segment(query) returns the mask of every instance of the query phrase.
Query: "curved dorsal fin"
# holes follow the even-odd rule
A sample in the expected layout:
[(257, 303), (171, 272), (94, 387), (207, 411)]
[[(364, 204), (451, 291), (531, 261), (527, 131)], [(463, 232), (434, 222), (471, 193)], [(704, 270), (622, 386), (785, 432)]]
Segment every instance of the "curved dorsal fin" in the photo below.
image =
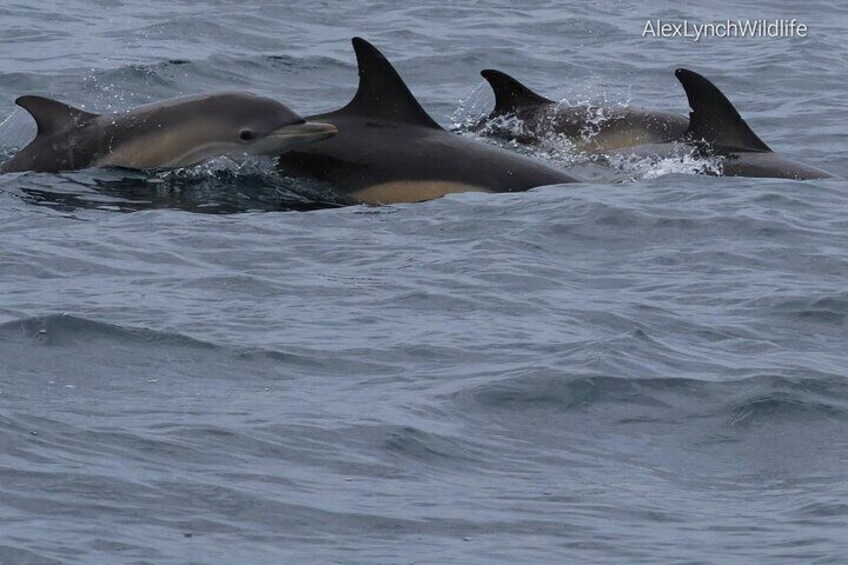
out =
[(490, 84), (495, 96), (495, 105), (492, 115), (498, 115), (513, 114), (522, 107), (555, 104), (555, 102), (537, 94), (509, 75), (500, 71), (492, 69), (487, 69), (480, 72), (484, 79)]
[(367, 41), (355, 36), (352, 40), (358, 63), (359, 84), (357, 91), (350, 103), (335, 113), (344, 113), (355, 114), (371, 118), (397, 122), (438, 129), (442, 129), (427, 113), (420, 105), (396, 71), (383, 54)]
[(752, 152), (771, 152), (770, 148), (753, 132), (724, 94), (706, 78), (692, 71), (680, 68), (674, 72), (685, 90), (692, 110), (690, 114), (690, 124), (684, 136), (693, 141), (704, 141), (713, 146)]
[(38, 130), (37, 135), (45, 135), (75, 126), (88, 120), (97, 117), (97, 115), (49, 98), (38, 96), (22, 96), (16, 99), (16, 104), (29, 112), (36, 122)]

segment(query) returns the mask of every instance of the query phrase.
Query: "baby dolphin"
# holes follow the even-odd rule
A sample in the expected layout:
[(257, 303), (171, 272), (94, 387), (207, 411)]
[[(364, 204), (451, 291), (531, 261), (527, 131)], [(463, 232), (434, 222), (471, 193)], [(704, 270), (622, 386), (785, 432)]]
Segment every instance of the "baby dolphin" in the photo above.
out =
[(101, 115), (88, 112), (48, 98), (37, 96), (22, 96), (15, 103), (28, 111), (37, 123), (36, 138), (0, 167), (3, 172), (35, 171), (40, 172), (70, 171), (96, 166), (114, 166), (136, 169), (186, 167), (216, 156), (247, 154), (275, 156), (312, 142), (328, 138), (336, 133), (335, 127), (329, 124), (305, 120), (277, 101), (249, 93), (238, 92), (184, 97), (142, 106), (123, 112)]

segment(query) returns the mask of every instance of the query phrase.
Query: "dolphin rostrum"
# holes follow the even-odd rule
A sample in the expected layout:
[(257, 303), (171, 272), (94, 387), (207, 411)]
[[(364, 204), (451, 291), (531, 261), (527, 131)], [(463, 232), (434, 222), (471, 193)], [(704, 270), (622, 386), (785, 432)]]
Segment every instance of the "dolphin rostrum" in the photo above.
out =
[(94, 166), (116, 166), (136, 169), (189, 166), (216, 156), (244, 154), (277, 155), (306, 144), (333, 136), (336, 131), (332, 125), (304, 120), (277, 101), (247, 93), (224, 93), (178, 98), (143, 106), (124, 112), (101, 115), (85, 111), (51, 99), (38, 96), (22, 96), (15, 101), (31, 114), (37, 125), (36, 138), (0, 167), (3, 172), (35, 171), (50, 172), (76, 170)]
[(279, 165), (283, 173), (316, 179), (330, 183), (338, 194), (347, 201), (373, 204), (424, 201), (450, 193), (472, 191), (497, 192), (523, 191), (540, 186), (576, 182), (575, 178), (558, 169), (536, 160), (446, 131), (435, 122), (420, 105), (388, 60), (371, 44), (359, 37), (352, 40), (358, 63), (359, 87), (353, 99), (341, 109), (307, 118), (328, 122), (336, 126), (339, 133), (334, 138), (288, 152), (280, 157)]

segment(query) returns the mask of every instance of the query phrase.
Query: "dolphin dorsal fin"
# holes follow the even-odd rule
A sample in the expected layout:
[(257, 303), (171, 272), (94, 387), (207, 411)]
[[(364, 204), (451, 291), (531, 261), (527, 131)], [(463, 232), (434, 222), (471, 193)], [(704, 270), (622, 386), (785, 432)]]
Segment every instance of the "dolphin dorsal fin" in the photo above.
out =
[(367, 117), (437, 129), (442, 129), (427, 113), (420, 105), (396, 71), (382, 53), (371, 44), (362, 38), (354, 37), (352, 41), (358, 64), (359, 83), (357, 91), (351, 102), (337, 112), (342, 113), (353, 113)]
[(38, 129), (38, 135), (45, 135), (78, 125), (97, 116), (97, 115), (49, 98), (38, 96), (22, 96), (16, 99), (16, 104), (29, 112), (36, 122)]
[(771, 152), (770, 148), (756, 135), (742, 118), (733, 105), (721, 91), (706, 78), (695, 72), (683, 68), (675, 70), (675, 74), (686, 92), (691, 109), (689, 126), (684, 137), (693, 141), (704, 141), (714, 146), (751, 152)]
[(555, 104), (555, 102), (539, 95), (509, 75), (500, 71), (492, 69), (487, 69), (480, 72), (484, 79), (490, 84), (495, 96), (495, 105), (492, 115), (499, 115), (514, 114), (518, 110), (527, 106), (533, 106)]

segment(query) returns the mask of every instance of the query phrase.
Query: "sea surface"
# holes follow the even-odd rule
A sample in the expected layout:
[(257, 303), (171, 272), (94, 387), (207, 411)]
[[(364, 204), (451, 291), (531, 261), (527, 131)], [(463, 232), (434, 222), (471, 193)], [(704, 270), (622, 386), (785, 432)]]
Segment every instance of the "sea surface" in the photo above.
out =
[[(425, 203), (378, 207), (313, 205), (306, 188), (275, 172), (270, 161), (220, 159), (188, 170), (131, 173), (116, 170), (0, 175), (0, 564), (540, 563), (848, 563), (848, 267), (847, 6), (838, 0), (754, 1), (739, 9), (711, 0), (674, 8), (657, 1), (416, 4), (354, 0), (350, 2), (3, 0), (0, 11), (0, 161), (34, 136), (33, 120), (13, 102), (21, 94), (43, 94), (104, 113), (191, 93), (244, 89), (276, 98), (303, 115), (331, 110), (348, 102), (358, 82), (350, 38), (358, 34), (381, 48), (439, 123), (473, 137), (462, 125), (493, 103), (478, 71), (498, 67), (550, 98), (689, 111), (673, 69), (688, 67), (714, 80), (768, 145), (787, 156), (831, 171), (843, 178), (805, 182), (695, 176), (686, 163), (655, 163), (634, 171), (626, 182), (589, 182), (512, 194), (460, 194)], [(646, 20), (701, 23), (740, 18), (795, 18), (809, 27), (807, 38), (642, 38)], [(569, 158), (549, 147), (533, 156), (566, 165)]]

